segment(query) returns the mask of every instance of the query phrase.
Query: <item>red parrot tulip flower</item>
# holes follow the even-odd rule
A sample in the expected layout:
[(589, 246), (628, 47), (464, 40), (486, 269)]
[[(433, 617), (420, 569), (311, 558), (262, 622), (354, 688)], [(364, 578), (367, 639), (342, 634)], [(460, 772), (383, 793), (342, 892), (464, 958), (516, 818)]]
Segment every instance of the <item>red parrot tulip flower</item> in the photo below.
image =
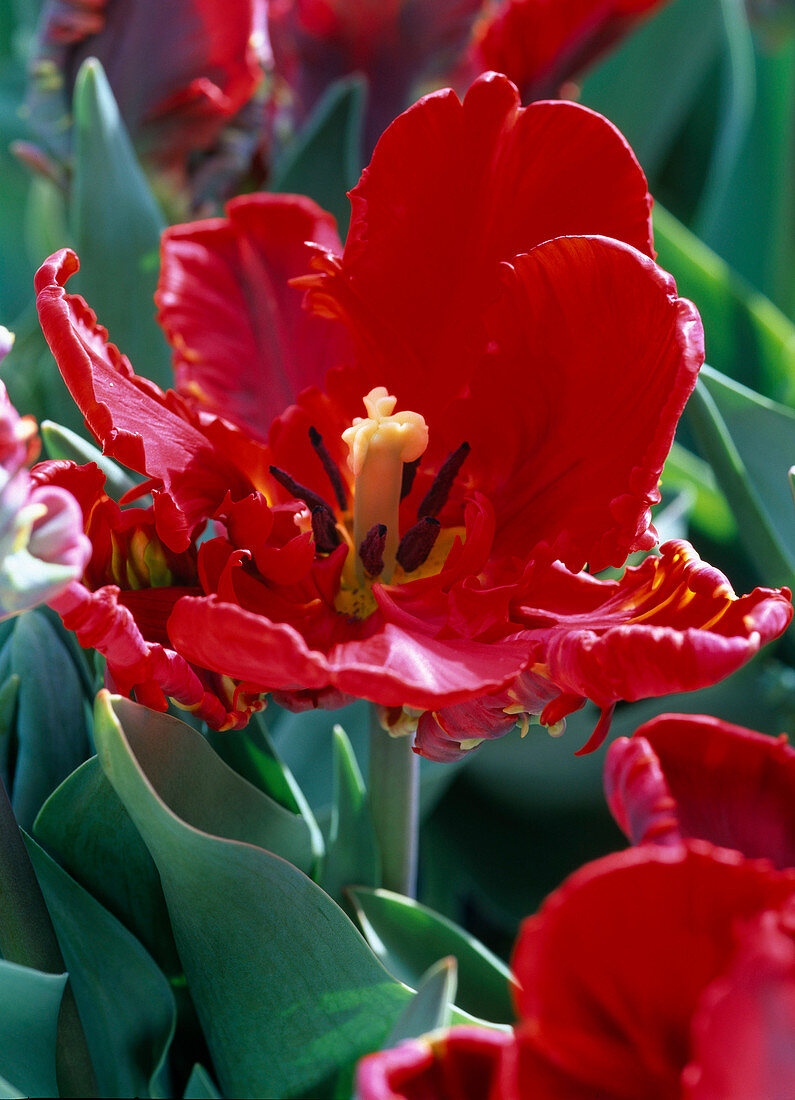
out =
[(386, 725), (415, 732), (418, 752), (447, 759), (535, 714), (554, 725), (589, 696), (609, 715), (615, 701), (704, 686), (732, 672), (787, 625), (792, 613), (787, 593), (760, 589), (742, 599), (684, 543), (669, 544), (619, 581), (601, 581), (591, 574), (655, 543), (650, 517), (665, 456), (704, 355), (699, 315), (653, 260), (646, 181), (624, 139), (604, 118), (572, 103), (540, 103), (522, 110), (514, 86), (493, 74), (475, 83), (462, 104), (451, 91), (428, 95), (388, 128), (352, 196), (352, 226), (343, 250), (329, 215), (299, 196), (246, 196), (230, 202), (227, 217), (175, 227), (165, 234), (158, 301), (162, 326), (173, 348), (177, 391), (166, 394), (132, 371), (84, 302), (63, 288), (78, 263), (66, 250), (48, 259), (36, 277), (41, 324), (68, 386), (105, 453), (146, 477), (153, 505), (129, 512), (108, 502), (94, 474), (58, 467), (50, 475), (64, 485), (77, 481), (95, 551), (89, 573), (58, 607), (85, 644), (101, 648), (116, 686), (156, 706), (173, 696), (218, 726), (240, 725), (268, 693), (290, 708), (333, 707), (359, 696), (379, 704)]
[[(795, 1029), (795, 755), (785, 742), (705, 716), (663, 715), (611, 745), (606, 758), (605, 784), (615, 819), (640, 847), (593, 862), (573, 874), (522, 927), (513, 955), (518, 1023), (511, 1038), (456, 1027), (363, 1059), (356, 1079), (360, 1100), (462, 1100), (474, 1094), (493, 1100), (740, 1100), (788, 1100), (795, 1092), (792, 1040)], [(477, 1072), (480, 1093), (468, 1093), (466, 1084)]]

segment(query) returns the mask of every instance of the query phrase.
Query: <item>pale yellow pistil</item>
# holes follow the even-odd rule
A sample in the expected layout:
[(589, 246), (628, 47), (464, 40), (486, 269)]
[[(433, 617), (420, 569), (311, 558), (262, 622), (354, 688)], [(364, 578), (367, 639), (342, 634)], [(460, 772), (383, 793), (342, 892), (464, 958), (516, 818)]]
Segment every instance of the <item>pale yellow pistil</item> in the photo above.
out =
[(399, 507), (404, 463), (415, 461), (423, 454), (428, 444), (428, 430), (423, 417), (418, 413), (407, 411), (393, 413), (397, 399), (389, 394), (385, 387), (376, 387), (363, 399), (368, 416), (355, 418), (352, 426), (343, 432), (342, 437), (349, 448), (348, 464), (355, 478), (354, 501), (354, 545), (356, 552), (356, 575), (359, 583), (365, 582), (365, 571), (358, 554), (359, 546), (372, 527), (377, 524), (387, 525), (386, 543), (383, 554), (384, 568), (380, 579), (388, 584), (394, 570), (399, 539)]

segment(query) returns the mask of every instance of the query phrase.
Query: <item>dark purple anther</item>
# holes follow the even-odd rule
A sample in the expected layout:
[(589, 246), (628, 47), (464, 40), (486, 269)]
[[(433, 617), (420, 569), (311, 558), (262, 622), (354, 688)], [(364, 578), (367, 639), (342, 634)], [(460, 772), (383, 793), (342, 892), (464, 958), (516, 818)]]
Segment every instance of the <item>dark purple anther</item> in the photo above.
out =
[(439, 521), (433, 517), (426, 516), (408, 530), (403, 536), (399, 544), (396, 555), (396, 559), (406, 573), (410, 573), (426, 561), (439, 535), (441, 527)]
[(373, 578), (380, 575), (384, 567), (383, 555), (386, 542), (387, 528), (385, 524), (374, 524), (360, 544), (359, 555), (366, 573)]
[(417, 513), (418, 519), (437, 515), (445, 505), (455, 479), (471, 449), (468, 443), (464, 442), (454, 451), (447, 458), (441, 467), (432, 484), (419, 506)]
[(420, 462), (420, 457), (413, 461), (403, 464), (402, 475), (402, 481), (400, 498), (401, 502), (411, 491)]
[(333, 517), (326, 507), (317, 507), (312, 510), (312, 530), (317, 553), (330, 553), (340, 545), (341, 538), (336, 528)]
[(313, 425), (309, 429), (309, 438), (312, 446), (320, 460), (332, 486), (339, 507), (342, 512), (347, 508), (348, 500), (345, 485), (339, 469), (324, 443), (321, 435)]
[(327, 502), (318, 494), (297, 482), (286, 472), (271, 464), (269, 469), (272, 476), (290, 493), (296, 498), (301, 500), (313, 511), (318, 508), (322, 508), (327, 511), (333, 525), (335, 521), (333, 510)]

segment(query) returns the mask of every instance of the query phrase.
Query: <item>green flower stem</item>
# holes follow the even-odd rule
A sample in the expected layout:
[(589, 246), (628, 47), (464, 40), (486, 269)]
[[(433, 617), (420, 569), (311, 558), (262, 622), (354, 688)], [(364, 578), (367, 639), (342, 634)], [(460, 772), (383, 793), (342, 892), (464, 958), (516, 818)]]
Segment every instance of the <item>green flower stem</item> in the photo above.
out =
[(373, 707), (370, 741), (369, 792), (371, 813), (382, 864), (382, 883), (385, 888), (412, 898), (416, 896), (417, 859), (419, 822), (419, 759), (412, 749), (410, 736), (393, 737), (380, 727)]
[[(53, 926), (4, 785), (0, 778), (0, 952), (5, 960), (52, 974), (63, 974), (66, 970)], [(71, 986), (67, 982), (61, 1003), (56, 1049), (56, 1069), (60, 1095), (64, 1097), (98, 1096), (97, 1088), (85, 1038)]]

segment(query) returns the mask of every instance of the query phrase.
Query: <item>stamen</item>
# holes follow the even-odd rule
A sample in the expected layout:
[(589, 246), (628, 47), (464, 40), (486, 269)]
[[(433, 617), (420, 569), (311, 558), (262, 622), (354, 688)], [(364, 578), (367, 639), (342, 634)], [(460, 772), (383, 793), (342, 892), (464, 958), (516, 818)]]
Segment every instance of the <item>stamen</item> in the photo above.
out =
[(449, 494), (456, 477), (471, 449), (468, 443), (464, 442), (448, 456), (436, 476), (433, 483), (418, 507), (417, 515), (419, 519), (430, 516), (436, 516), (446, 504)]
[(410, 573), (426, 561), (439, 535), (441, 528), (439, 521), (435, 518), (430, 516), (425, 516), (405, 533), (400, 542), (396, 555), (396, 559), (406, 573)]
[(383, 555), (386, 542), (387, 528), (385, 524), (375, 524), (367, 533), (359, 548), (359, 556), (367, 574), (372, 577), (377, 577), (383, 571), (384, 565)]
[(311, 444), (322, 464), (332, 486), (337, 503), (341, 511), (345, 511), (348, 503), (347, 492), (340, 472), (323, 441), (322, 436), (314, 426), (309, 427), (309, 437)]
[(324, 507), (315, 507), (312, 511), (311, 521), (316, 550), (321, 553), (331, 553), (341, 542), (341, 538), (335, 524), (333, 515)]
[(402, 501), (411, 491), (420, 462), (419, 457), (413, 461), (403, 464), (400, 500)]
[(333, 511), (328, 503), (318, 494), (297, 482), (286, 472), (271, 464), (269, 469), (272, 476), (289, 492), (296, 498), (301, 500), (313, 511), (319, 507), (327, 511), (333, 523), (335, 522)]

